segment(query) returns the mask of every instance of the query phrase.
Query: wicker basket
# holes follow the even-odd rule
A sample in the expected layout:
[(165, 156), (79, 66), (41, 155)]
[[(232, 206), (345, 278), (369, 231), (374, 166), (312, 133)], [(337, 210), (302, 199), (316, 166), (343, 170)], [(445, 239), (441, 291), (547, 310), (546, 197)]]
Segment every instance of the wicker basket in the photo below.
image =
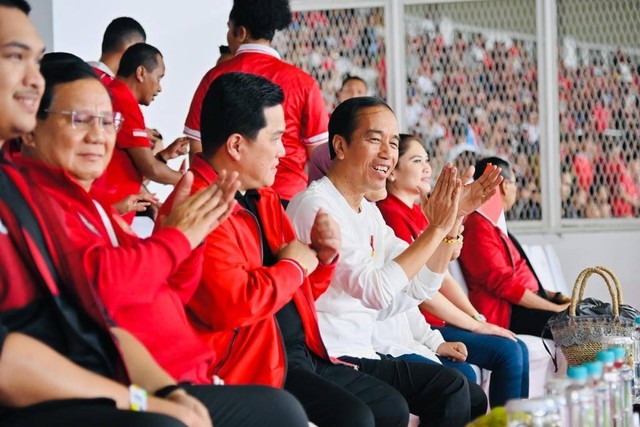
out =
[[(569, 366), (576, 365), (595, 360), (596, 354), (602, 349), (602, 338), (606, 336), (631, 336), (634, 326), (633, 320), (619, 317), (622, 300), (622, 294), (620, 284), (614, 273), (606, 267), (599, 266), (583, 270), (577, 278), (573, 289), (571, 301), (569, 308), (569, 316), (555, 316), (549, 320), (548, 325), (553, 335), (556, 346), (560, 348), (566, 359)], [(588, 280), (595, 273), (603, 278), (608, 288), (612, 302), (612, 315), (576, 315), (576, 309), (578, 305), (584, 298), (585, 287)]]

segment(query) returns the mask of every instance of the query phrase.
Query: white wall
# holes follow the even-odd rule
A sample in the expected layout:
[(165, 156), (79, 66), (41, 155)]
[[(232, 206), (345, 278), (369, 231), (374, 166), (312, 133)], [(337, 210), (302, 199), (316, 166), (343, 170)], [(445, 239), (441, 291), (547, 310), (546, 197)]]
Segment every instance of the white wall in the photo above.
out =
[[(147, 125), (158, 129), (163, 134), (165, 145), (181, 135), (188, 108), (194, 92), (204, 73), (214, 65), (219, 55), (218, 46), (226, 43), (226, 24), (233, 0), (187, 0), (180, 2), (145, 0), (119, 0), (99, 1), (77, 0), (32, 0), (32, 18), (46, 42), (48, 51), (65, 51), (73, 53), (88, 61), (99, 59), (102, 36), (106, 27), (111, 20), (120, 16), (129, 16), (139, 21), (147, 32), (147, 42), (158, 48), (163, 54), (167, 72), (162, 82), (163, 91), (150, 106), (143, 109)], [(171, 189), (167, 186), (155, 185), (151, 188), (163, 198)], [(179, 167), (179, 162), (173, 162), (174, 167)]]
[[(602, 265), (610, 268), (618, 277), (622, 285), (624, 302), (640, 309), (640, 231), (628, 231), (624, 232), (601, 232), (567, 233), (559, 235), (518, 235), (519, 239), (522, 243), (535, 244), (552, 243), (562, 264), (562, 269), (568, 286), (572, 288), (578, 275), (584, 268)], [(588, 283), (585, 294), (608, 302), (612, 301), (602, 280), (594, 277)]]

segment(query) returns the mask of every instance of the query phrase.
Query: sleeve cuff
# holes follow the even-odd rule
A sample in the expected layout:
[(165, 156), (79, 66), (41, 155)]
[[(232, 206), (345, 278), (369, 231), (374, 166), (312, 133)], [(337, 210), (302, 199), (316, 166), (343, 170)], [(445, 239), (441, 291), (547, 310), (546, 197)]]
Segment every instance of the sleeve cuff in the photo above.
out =
[(305, 270), (300, 263), (295, 260), (287, 258), (283, 259), (282, 259), (278, 262), (282, 262), (290, 264), (294, 266), (300, 274), (300, 282), (298, 283), (302, 283), (307, 275)]
[(420, 300), (431, 299), (437, 293), (441, 286), (444, 277), (444, 273), (441, 274), (433, 272), (428, 267), (423, 267), (412, 281), (409, 290), (409, 294), (413, 297)]

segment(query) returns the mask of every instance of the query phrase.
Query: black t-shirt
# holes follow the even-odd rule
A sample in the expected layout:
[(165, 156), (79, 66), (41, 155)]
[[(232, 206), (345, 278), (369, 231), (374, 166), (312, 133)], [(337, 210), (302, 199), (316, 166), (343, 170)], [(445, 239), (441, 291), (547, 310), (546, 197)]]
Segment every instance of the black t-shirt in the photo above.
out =
[[(305, 335), (301, 318), (293, 300), (292, 300), (276, 313), (276, 319), (278, 323), (287, 354), (289, 366), (297, 361), (307, 360), (309, 353), (305, 341)], [(270, 249), (264, 231), (262, 220), (259, 216), (255, 202), (260, 198), (259, 193), (254, 190), (249, 190), (243, 195), (237, 192), (236, 197), (239, 204), (252, 214), (255, 217), (260, 229), (263, 258), (263, 266), (268, 267), (273, 266), (277, 261), (277, 259)]]

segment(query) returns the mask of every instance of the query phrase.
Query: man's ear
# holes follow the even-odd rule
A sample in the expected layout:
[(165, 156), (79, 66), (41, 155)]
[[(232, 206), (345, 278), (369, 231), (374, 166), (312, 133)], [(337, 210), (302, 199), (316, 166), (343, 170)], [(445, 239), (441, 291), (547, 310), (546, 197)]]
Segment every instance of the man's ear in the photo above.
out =
[(245, 43), (249, 37), (249, 33), (246, 27), (244, 26), (237, 26), (236, 29), (234, 36), (237, 38), (240, 43)]
[(333, 147), (336, 154), (335, 160), (336, 159), (338, 159), (343, 160), (345, 156), (344, 152), (345, 152), (347, 144), (347, 142), (345, 138), (340, 135), (334, 135), (332, 142)]
[(502, 179), (504, 180), (499, 184), (499, 189), (502, 196), (503, 194), (503, 197), (506, 193), (506, 191), (505, 189), (507, 184), (507, 180), (506, 179)]
[(243, 136), (237, 133), (233, 133), (228, 137), (225, 145), (227, 152), (232, 159), (236, 161), (240, 161), (244, 152), (244, 148), (246, 140)]
[(142, 65), (141, 65), (136, 68), (135, 75), (136, 79), (139, 83), (143, 83), (146, 77), (147, 72), (146, 68)]

